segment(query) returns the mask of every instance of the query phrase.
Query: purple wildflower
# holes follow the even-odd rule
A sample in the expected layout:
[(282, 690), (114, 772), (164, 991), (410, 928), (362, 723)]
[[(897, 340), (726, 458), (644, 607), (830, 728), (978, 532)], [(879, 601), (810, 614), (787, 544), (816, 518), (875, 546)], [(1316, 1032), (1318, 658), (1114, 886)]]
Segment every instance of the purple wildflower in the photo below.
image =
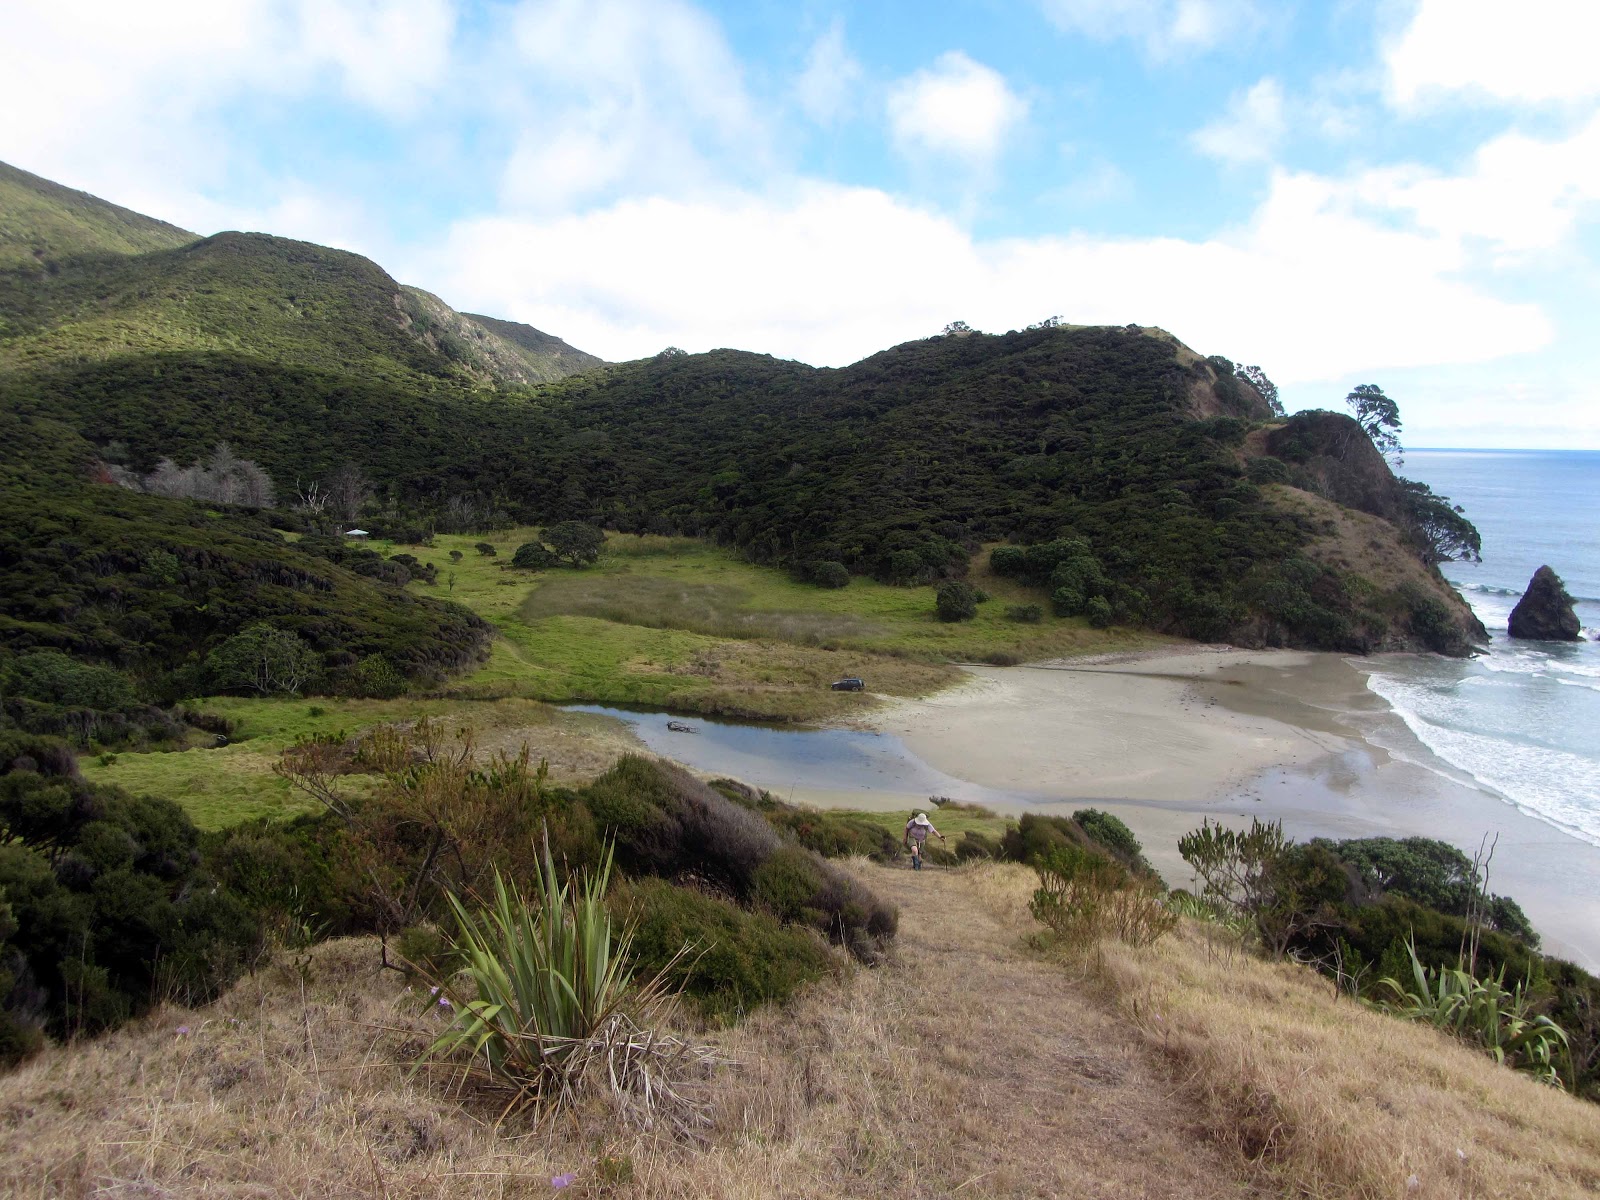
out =
[(566, 1188), (576, 1181), (576, 1173), (567, 1173), (552, 1177), (551, 1184), (553, 1188)]
[(190, 1026), (186, 1025), (180, 1025), (176, 1030), (176, 1035), (181, 1036), (188, 1035), (191, 1031)]

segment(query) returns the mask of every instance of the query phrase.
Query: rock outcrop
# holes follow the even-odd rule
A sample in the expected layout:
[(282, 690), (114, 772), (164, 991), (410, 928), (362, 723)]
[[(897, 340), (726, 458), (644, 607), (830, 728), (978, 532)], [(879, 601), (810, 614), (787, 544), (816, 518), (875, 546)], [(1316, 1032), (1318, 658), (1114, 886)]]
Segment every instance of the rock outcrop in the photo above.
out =
[(1579, 620), (1575, 612), (1573, 599), (1566, 591), (1561, 580), (1547, 564), (1535, 572), (1524, 595), (1512, 611), (1509, 622), (1509, 636), (1520, 639), (1576, 641), (1581, 640)]

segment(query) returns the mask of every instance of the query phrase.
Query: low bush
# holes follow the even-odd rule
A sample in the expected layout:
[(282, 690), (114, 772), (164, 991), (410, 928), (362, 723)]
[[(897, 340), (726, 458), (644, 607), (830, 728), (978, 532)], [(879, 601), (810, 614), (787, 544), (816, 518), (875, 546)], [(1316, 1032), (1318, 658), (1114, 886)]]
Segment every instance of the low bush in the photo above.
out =
[(1008, 620), (1019, 623), (1036, 624), (1041, 622), (1044, 614), (1042, 606), (1037, 604), (1007, 606), (1004, 614)]
[(803, 919), (863, 959), (873, 959), (893, 935), (898, 921), (894, 910), (833, 865), (786, 839), (761, 813), (733, 801), (680, 768), (630, 755), (625, 756), (578, 795), (602, 830), (616, 841), (618, 861), (629, 873), (699, 880), (746, 903), (766, 902), (790, 919)]
[(803, 929), (787, 928), (768, 913), (747, 911), (730, 902), (698, 890), (650, 878), (618, 884), (609, 901), (613, 913), (634, 926), (631, 960), (638, 973), (663, 973), (705, 1017), (733, 1019), (765, 1003), (786, 1001), (800, 986), (827, 973), (834, 959), (820, 937)]
[(967, 831), (957, 844), (954, 851), (957, 861), (962, 862), (976, 860), (999, 859), (1004, 856), (1000, 840), (976, 831)]
[(199, 851), (199, 835), (183, 810), (173, 803), (89, 784), (79, 777), (70, 752), (51, 740), (0, 732), (0, 927), (0, 971), (10, 982), (0, 993), (0, 1043), (10, 1059), (38, 1044), (41, 1032), (63, 1037), (108, 1030), (162, 1000), (196, 1004), (213, 998), (252, 961), (260, 946), (261, 922), (240, 898), (206, 874)]
[(976, 616), (980, 593), (972, 585), (960, 580), (948, 580), (939, 584), (936, 593), (936, 615), (941, 622), (956, 622), (970, 620)]
[(1156, 885), (1135, 878), (1124, 866), (1109, 857), (1071, 844), (1051, 850), (1035, 863), (1040, 883), (1029, 906), (1034, 917), (1050, 929), (1054, 943), (1070, 951), (1081, 952), (1111, 936), (1131, 946), (1146, 946), (1176, 927), (1178, 916), (1167, 908)]
[(801, 846), (826, 858), (864, 856), (878, 862), (892, 862), (900, 855), (900, 846), (891, 832), (870, 819), (851, 814), (820, 810), (783, 806), (766, 811), (768, 822), (792, 836)]

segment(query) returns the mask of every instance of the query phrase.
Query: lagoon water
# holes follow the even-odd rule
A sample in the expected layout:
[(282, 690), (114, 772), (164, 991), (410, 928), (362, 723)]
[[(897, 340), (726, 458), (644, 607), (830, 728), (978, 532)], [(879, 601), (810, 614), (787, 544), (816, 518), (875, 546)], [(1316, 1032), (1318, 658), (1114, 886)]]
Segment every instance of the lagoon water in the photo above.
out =
[[(565, 710), (597, 714), (625, 722), (650, 751), (708, 775), (728, 776), (788, 799), (798, 785), (810, 793), (820, 791), (858, 794), (863, 805), (870, 805), (874, 793), (899, 800), (945, 795), (973, 802), (1010, 805), (1040, 801), (1045, 797), (994, 790), (946, 774), (925, 763), (892, 734), (841, 728), (802, 730), (593, 705), (568, 705)], [(695, 732), (669, 730), (668, 720), (690, 726)]]
[[(1401, 473), (1424, 482), (1462, 507), (1482, 534), (1482, 563), (1444, 563), (1443, 572), (1469, 602), (1493, 638), (1487, 654), (1467, 662), (1392, 655), (1366, 664), (1369, 688), (1388, 702), (1421, 742), (1452, 767), (1467, 774), (1521, 810), (1588, 844), (1600, 847), (1600, 452), (1424, 450), (1407, 452)], [(1586, 641), (1574, 644), (1512, 641), (1507, 635), (1508, 617), (1536, 568), (1551, 565), (1575, 598)]]

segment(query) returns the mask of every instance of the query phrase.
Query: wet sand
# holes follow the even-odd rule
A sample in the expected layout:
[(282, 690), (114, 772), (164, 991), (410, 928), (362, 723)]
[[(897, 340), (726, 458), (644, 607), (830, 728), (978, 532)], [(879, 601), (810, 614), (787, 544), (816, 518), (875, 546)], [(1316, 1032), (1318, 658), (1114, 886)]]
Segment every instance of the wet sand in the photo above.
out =
[[(1435, 757), (1365, 684), (1364, 673), (1340, 655), (1293, 652), (1251, 652), (1208, 647), (1122, 658), (1006, 668), (975, 667), (967, 684), (925, 700), (896, 702), (873, 717), (873, 728), (897, 735), (913, 753), (941, 772), (997, 793), (1021, 793), (1016, 810), (1092, 805), (1115, 812), (1132, 827), (1170, 883), (1188, 883), (1188, 869), (1176, 852), (1177, 839), (1207, 817), (1231, 822), (1279, 818), (1293, 837), (1429, 836), (1446, 840), (1472, 853), (1484, 837), (1499, 839), (1491, 865), (1490, 890), (1517, 898), (1545, 939), (1545, 950), (1600, 970), (1600, 851), (1523, 812)], [(863, 807), (863, 795), (802, 788), (795, 798), (820, 805)], [(872, 807), (898, 807), (924, 799), (885, 792), (872, 797)]]

